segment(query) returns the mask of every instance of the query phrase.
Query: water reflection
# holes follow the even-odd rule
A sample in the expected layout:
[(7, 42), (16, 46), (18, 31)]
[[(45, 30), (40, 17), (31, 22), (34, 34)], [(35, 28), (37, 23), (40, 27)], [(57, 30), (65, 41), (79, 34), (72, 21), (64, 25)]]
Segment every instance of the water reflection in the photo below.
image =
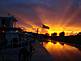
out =
[(58, 42), (55, 43), (57, 44), (55, 44), (51, 42), (47, 42), (49, 43), (44, 43), (43, 45), (49, 53), (53, 56), (55, 61), (81, 61), (81, 51), (77, 48), (66, 44), (62, 45)]

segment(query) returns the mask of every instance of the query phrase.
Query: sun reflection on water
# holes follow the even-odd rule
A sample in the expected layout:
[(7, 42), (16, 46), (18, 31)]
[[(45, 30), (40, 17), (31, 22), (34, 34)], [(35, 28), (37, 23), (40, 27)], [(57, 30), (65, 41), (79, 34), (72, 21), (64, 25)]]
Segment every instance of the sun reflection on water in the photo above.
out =
[(81, 58), (81, 51), (77, 48), (66, 44), (62, 45), (58, 42), (55, 43), (57, 44), (51, 43), (53, 42), (49, 42), (47, 43), (46, 43), (43, 45), (50, 54), (54, 56), (52, 57), (55, 57), (55, 60), (58, 61), (67, 61), (65, 60), (72, 61), (77, 61), (77, 58), (79, 60), (80, 59), (81, 60), (80, 56)]

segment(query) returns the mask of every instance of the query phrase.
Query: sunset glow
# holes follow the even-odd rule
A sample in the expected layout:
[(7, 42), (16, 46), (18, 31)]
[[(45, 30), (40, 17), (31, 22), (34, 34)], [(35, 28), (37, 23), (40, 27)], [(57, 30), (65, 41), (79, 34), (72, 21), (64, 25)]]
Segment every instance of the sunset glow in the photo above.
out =
[[(49, 19), (49, 18), (46, 18), (46, 17), (44, 18), (44, 17), (41, 17), (41, 14), (37, 15), (41, 17), (41, 22), (36, 22), (36, 21), (39, 21), (39, 20), (36, 20), (35, 22), (32, 21), (31, 20), (28, 20), (26, 19), (22, 23), (17, 24), (20, 27), (24, 28), (25, 31), (29, 31), (29, 32), (35, 32), (36, 34), (37, 28), (39, 29), (39, 32), (41, 34), (49, 33), (51, 35), (51, 33), (54, 33), (55, 32), (57, 33), (58, 36), (60, 32), (65, 32), (65, 35), (76, 35), (79, 32), (81, 31), (80, 26), (77, 25), (78, 24), (72, 23), (72, 24), (69, 24), (72, 21), (74, 20), (70, 17), (68, 19), (66, 19), (67, 21), (64, 21), (65, 20), (65, 18), (63, 17), (63, 18), (59, 18), (56, 20), (54, 18), (51, 18)], [(42, 28), (42, 24), (45, 24), (45, 25), (49, 26), (50, 29), (44, 29), (44, 28)], [(74, 14), (75, 16), (78, 16)], [(21, 21), (23, 20), (23, 17)], [(67, 15), (65, 14), (64, 16)], [(70, 19), (68, 20), (68, 19)], [(55, 20), (53, 21), (53, 20)], [(59, 20), (57, 21), (57, 20)], [(60, 21), (58, 22), (58, 21)], [(46, 15), (47, 16), (47, 15)], [(73, 17), (73, 16), (72, 16)], [(36, 22), (36, 23), (35, 22)]]
[(81, 61), (81, 0), (0, 0), (0, 61)]
[[(11, 6), (12, 6), (9, 10), (8, 8), (6, 11), (7, 11), (11, 13), (12, 15), (16, 16), (16, 17), (19, 21), (17, 23), (17, 27), (21, 27), (24, 28), (24, 31), (35, 32), (35, 34), (38, 27), (39, 29), (39, 33), (42, 34), (48, 33), (50, 34), (54, 32), (55, 32), (59, 33), (57, 34), (58, 36), (60, 32), (63, 32), (64, 31), (66, 36), (67, 35), (75, 34), (81, 31), (81, 1), (79, 0), (39, 0), (35, 1), (33, 0), (29, 0), (31, 1), (26, 2), (28, 1), (24, 1), (21, 6), (20, 2), (19, 5), (16, 6), (12, 5), (8, 5)], [(49, 30), (43, 29), (41, 28), (42, 24), (45, 24), (49, 26), (50, 28)], [(14, 4), (17, 2), (15, 0)], [(6, 5), (5, 7), (4, 11), (6, 8)], [(7, 3), (8, 2), (4, 3), (7, 4)], [(13, 7), (14, 6), (14, 7), (13, 9), (12, 7)], [(32, 2), (33, 1), (35, 2)], [(2, 14), (2, 11), (1, 12)]]
[(53, 26), (51, 27), (50, 25), (50, 29), (45, 29), (41, 27), (34, 25), (33, 24), (31, 29), (31, 27), (24, 27), (24, 31), (33, 32), (37, 33), (35, 32), (37, 32), (37, 27), (39, 30), (39, 34), (42, 34), (49, 33), (50, 35), (55, 32), (57, 33), (57, 35), (58, 37), (60, 32), (65, 32), (66, 37), (68, 35), (75, 35), (79, 33), (81, 31), (80, 28), (69, 27), (68, 29), (68, 27), (64, 28), (60, 27), (54, 27)]
[[(67, 44), (61, 45), (58, 41), (56, 44), (53, 44), (52, 42), (48, 42), (47, 44), (46, 43), (43, 45), (45, 48), (50, 54), (56, 58), (55, 61), (62, 61), (62, 60), (65, 60), (66, 61), (67, 60), (67, 57), (69, 61), (76, 61), (76, 59), (75, 59), (76, 58), (76, 53), (78, 55), (78, 54), (81, 55), (81, 52), (78, 50), (78, 48), (68, 45)], [(60, 58), (58, 59), (58, 58)], [(75, 57), (75, 58), (74, 57)]]

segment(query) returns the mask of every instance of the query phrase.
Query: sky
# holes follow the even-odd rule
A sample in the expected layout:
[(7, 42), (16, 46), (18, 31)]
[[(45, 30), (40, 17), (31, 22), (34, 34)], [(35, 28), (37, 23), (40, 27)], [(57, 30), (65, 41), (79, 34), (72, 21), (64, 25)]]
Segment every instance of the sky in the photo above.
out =
[[(68, 32), (73, 31), (81, 31), (80, 27), (81, 25), (81, 0), (0, 0), (0, 16), (7, 16), (8, 13), (12, 13), (10, 14), (13, 15), (20, 21), (17, 22), (17, 26), (20, 27), (24, 28), (26, 30), (35, 32), (36, 30), (36, 28), (40, 28), (40, 33), (43, 32), (47, 32), (51, 33), (55, 31), (56, 32), (64, 31)], [(41, 29), (42, 24), (44, 24), (50, 27), (50, 29), (49, 30), (45, 30)]]

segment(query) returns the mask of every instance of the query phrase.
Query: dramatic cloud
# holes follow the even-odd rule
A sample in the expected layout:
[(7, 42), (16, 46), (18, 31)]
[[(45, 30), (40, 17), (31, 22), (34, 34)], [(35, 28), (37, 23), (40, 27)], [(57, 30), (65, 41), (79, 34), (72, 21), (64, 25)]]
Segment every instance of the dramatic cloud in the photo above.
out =
[(81, 18), (81, 11), (80, 13), (81, 9), (81, 0), (0, 0), (0, 16), (5, 16), (8, 14), (6, 13), (11, 13), (11, 14), (16, 16), (19, 21), (18, 24), (21, 25), (22, 23), (23, 27), (25, 27), (32, 28), (38, 26), (36, 27), (40, 27), (42, 24), (46, 24), (48, 25), (52, 28), (55, 27), (53, 28), (61, 26), (62, 27), (68, 27), (66, 28), (73, 27), (77, 27), (79, 29), (81, 25), (80, 26)]

